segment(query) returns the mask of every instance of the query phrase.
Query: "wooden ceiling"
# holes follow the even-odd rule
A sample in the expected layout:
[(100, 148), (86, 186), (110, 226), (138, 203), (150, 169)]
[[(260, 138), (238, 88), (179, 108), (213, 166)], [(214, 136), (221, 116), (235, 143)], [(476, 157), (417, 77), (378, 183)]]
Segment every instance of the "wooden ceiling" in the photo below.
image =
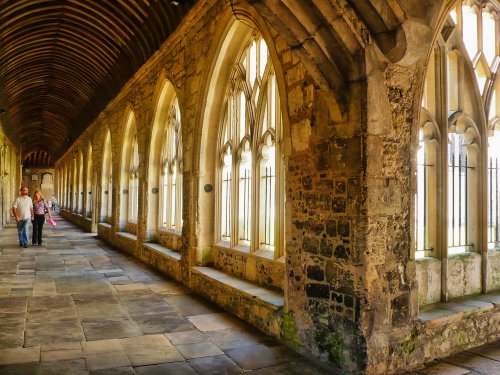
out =
[[(21, 145), (23, 157), (30, 154), (40, 156), (40, 166), (47, 163), (47, 153), (52, 161), (57, 160), (105, 106), (115, 96), (134, 73), (159, 47), (179, 24), (195, 0), (0, 0), (0, 108), (6, 111), (1, 120), (7, 134), (16, 144)], [(30, 159), (30, 164), (37, 165), (37, 160)]]
[(54, 162), (51, 157), (47, 152), (43, 151), (35, 151), (25, 156), (23, 160), (23, 167), (28, 168), (34, 167), (43, 168), (54, 168)]

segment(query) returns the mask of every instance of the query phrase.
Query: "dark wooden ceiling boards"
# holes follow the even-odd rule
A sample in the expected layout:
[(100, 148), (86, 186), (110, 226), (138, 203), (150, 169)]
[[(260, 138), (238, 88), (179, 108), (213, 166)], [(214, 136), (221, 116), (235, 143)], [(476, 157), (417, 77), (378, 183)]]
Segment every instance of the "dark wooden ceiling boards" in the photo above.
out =
[[(38, 151), (45, 151), (53, 162), (62, 154), (118, 92), (139, 67), (154, 53), (178, 25), (195, 0), (180, 1), (162, 0), (0, 0), (0, 89), (7, 99), (3, 123), (7, 133), (13, 137), (14, 142), (21, 145), (23, 156)], [(40, 158), (41, 165), (48, 159)]]
[(23, 160), (23, 167), (26, 168), (36, 167), (41, 168), (54, 168), (54, 162), (49, 154), (44, 151), (35, 151), (25, 156)]

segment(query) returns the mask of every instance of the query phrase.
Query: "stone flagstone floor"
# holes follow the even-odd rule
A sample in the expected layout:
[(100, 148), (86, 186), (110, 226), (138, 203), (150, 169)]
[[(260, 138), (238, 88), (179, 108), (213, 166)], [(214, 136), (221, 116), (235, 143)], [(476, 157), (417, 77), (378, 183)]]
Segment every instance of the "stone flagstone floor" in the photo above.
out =
[[(140, 262), (112, 248), (93, 234), (86, 233), (56, 215), (57, 229), (53, 230), (48, 224), (44, 226), (44, 244), (39, 247), (18, 248), (16, 228), (12, 224), (0, 231), (0, 375), (16, 374), (25, 375), (135, 374), (140, 375), (169, 374), (176, 375), (201, 374), (205, 375), (251, 373), (256, 375), (287, 374), (316, 375), (337, 373), (332, 369), (301, 356), (194, 294), (188, 289), (149, 268)], [(439, 362), (417, 374), (500, 374), (500, 347), (497, 343)]]

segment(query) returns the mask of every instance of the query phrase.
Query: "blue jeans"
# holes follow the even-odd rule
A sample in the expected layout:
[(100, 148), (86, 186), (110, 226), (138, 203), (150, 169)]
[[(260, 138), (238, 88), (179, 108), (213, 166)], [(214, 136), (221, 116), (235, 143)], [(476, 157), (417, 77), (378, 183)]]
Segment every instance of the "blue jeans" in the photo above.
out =
[(17, 223), (18, 234), (19, 240), (20, 245), (24, 245), (23, 246), (28, 244), (29, 224), (30, 219), (25, 219), (27, 220), (19, 220)]

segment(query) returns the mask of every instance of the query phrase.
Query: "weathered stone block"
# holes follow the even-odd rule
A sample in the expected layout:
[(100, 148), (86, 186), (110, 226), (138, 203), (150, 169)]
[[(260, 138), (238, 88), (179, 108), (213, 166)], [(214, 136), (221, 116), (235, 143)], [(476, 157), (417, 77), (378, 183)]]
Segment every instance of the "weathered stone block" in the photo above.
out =
[(312, 298), (329, 299), (329, 286), (324, 284), (307, 284), (306, 287), (306, 293), (308, 297)]
[(307, 269), (307, 277), (311, 279), (319, 281), (323, 281), (324, 279), (324, 270), (319, 266), (308, 266)]

